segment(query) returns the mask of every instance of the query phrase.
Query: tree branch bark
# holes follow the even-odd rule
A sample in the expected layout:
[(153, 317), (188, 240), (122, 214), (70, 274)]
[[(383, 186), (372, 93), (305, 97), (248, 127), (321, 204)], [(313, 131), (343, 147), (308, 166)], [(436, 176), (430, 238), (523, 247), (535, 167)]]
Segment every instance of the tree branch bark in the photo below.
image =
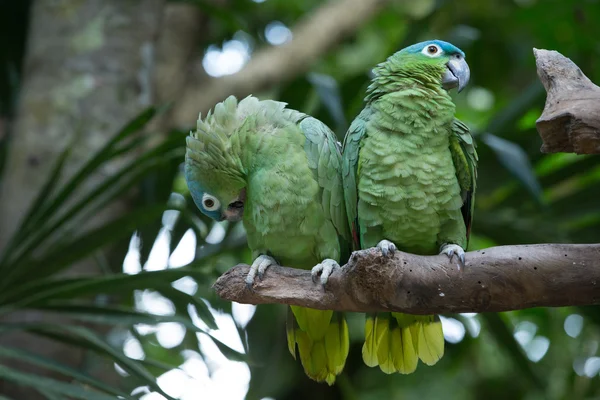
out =
[(354, 253), (347, 265), (331, 276), (325, 288), (312, 282), (310, 271), (281, 267), (269, 267), (262, 282), (257, 279), (252, 290), (246, 287), (244, 279), (249, 269), (248, 265), (239, 265), (229, 270), (216, 281), (214, 288), (219, 296), (226, 300), (249, 304), (279, 303), (331, 310), (360, 312), (395, 311), (417, 314), (433, 314), (467, 312), (499, 312), (541, 306), (552, 307), (600, 304), (600, 244), (585, 245), (563, 244), (540, 244), (536, 245), (502, 246), (466, 253), (466, 267), (459, 271), (457, 262), (450, 262), (446, 256), (422, 256), (399, 252), (392, 258), (383, 258), (378, 250), (372, 249)]
[(581, 154), (600, 154), (600, 88), (593, 83), (583, 73), (578, 66), (568, 58), (555, 51), (542, 50), (534, 49), (538, 74), (547, 92), (547, 99), (543, 113), (536, 123), (537, 129), (544, 142), (541, 151), (545, 153), (566, 152)]
[(308, 70), (317, 59), (343, 39), (352, 33), (387, 4), (390, 0), (338, 0), (328, 2), (297, 24), (293, 31), (293, 38), (289, 43), (279, 46), (269, 46), (256, 53), (245, 67), (238, 73), (224, 77), (190, 83), (185, 91), (180, 96), (176, 102), (172, 116), (174, 125), (187, 128), (198, 118), (198, 112), (205, 113), (218, 102), (233, 94), (239, 97), (243, 97), (294, 77)]

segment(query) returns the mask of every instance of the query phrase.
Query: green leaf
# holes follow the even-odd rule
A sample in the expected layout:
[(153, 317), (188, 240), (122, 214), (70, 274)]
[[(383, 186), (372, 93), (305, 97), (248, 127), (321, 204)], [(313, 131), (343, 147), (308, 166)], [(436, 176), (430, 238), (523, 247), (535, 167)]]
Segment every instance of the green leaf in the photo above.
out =
[(209, 336), (217, 346), (223, 355), (227, 358), (232, 361), (237, 361), (244, 362), (248, 363), (248, 356), (233, 349), (211, 335)]
[(328, 75), (317, 73), (309, 73), (307, 76), (307, 80), (314, 86), (321, 101), (329, 112), (336, 126), (335, 129), (338, 136), (344, 133), (348, 129), (348, 124), (344, 112), (340, 91), (336, 80), (332, 77)]
[(77, 385), (62, 382), (35, 374), (31, 374), (20, 372), (0, 364), (0, 378), (17, 383), (22, 386), (34, 388), (43, 393), (48, 392), (68, 396), (72, 398), (84, 400), (114, 400), (114, 396), (111, 396), (93, 391), (87, 390)]
[(174, 369), (179, 369), (179, 365), (174, 365), (158, 360), (146, 357), (142, 360), (139, 360), (140, 363), (146, 366), (151, 367), (167, 372)]
[(486, 133), (481, 136), (482, 141), (488, 145), (496, 154), (501, 164), (506, 168), (518, 179), (540, 204), (544, 203), (541, 186), (536, 177), (532, 166), (526, 153), (519, 145), (492, 134)]
[[(160, 217), (168, 207), (161, 204), (135, 210), (85, 234), (69, 242), (57, 247), (48, 253), (40, 256), (33, 262), (12, 267), (16, 278), (22, 278), (29, 279), (31, 271), (35, 271), (34, 277), (46, 277), (66, 269), (75, 262), (89, 255), (98, 248), (129, 236), (136, 230)], [(15, 281), (15, 279), (10, 280), (7, 274), (3, 280), (3, 289)]]
[(162, 295), (172, 301), (177, 309), (187, 314), (187, 305), (190, 304), (194, 305), (199, 318), (211, 329), (219, 329), (213, 315), (207, 305), (202, 299), (180, 291), (170, 286), (157, 289)]
[(520, 95), (508, 103), (508, 105), (495, 115), (486, 127), (485, 132), (492, 134), (499, 135), (506, 131), (520, 118), (524, 115), (536, 104), (544, 98), (546, 92), (543, 86), (538, 79), (534, 79), (528, 86), (519, 91)]
[(545, 386), (543, 382), (536, 373), (531, 363), (514, 337), (512, 331), (498, 313), (481, 313), (480, 316), (486, 323), (490, 333), (496, 340), (500, 348), (504, 350), (509, 355), (516, 366), (523, 374), (526, 378), (530, 380), (539, 391), (544, 392)]
[(66, 303), (54, 302), (47, 305), (39, 306), (35, 308), (42, 310), (64, 313), (81, 320), (103, 324), (132, 326), (138, 324), (155, 325), (161, 323), (173, 322), (182, 324), (189, 330), (199, 332), (205, 331), (193, 324), (191, 318), (178, 315), (158, 315), (139, 311), (124, 307), (110, 307), (91, 305), (72, 304)]
[(131, 375), (136, 377), (141, 380), (147, 385), (170, 400), (175, 400), (161, 389), (156, 382), (154, 377), (138, 362), (129, 358), (120, 350), (114, 348), (107, 343), (91, 330), (80, 326), (62, 325), (56, 325), (45, 323), (16, 323), (14, 324), (4, 324), (0, 325), (0, 331), (17, 330), (22, 330), (68, 344), (86, 348), (106, 357), (117, 364)]
[(4, 346), (0, 346), (0, 359), (7, 358), (14, 359), (27, 362), (43, 368), (51, 370), (74, 379), (80, 383), (89, 385), (115, 396), (122, 396), (126, 398), (133, 398), (127, 394), (110, 386), (103, 382), (91, 376), (51, 359), (43, 357), (22, 349), (14, 348), (9, 348)]
[(127, 124), (102, 148), (81, 168), (75, 176), (68, 181), (62, 189), (47, 206), (37, 212), (34, 218), (30, 220), (28, 226), (22, 227), (24, 234), (30, 233), (31, 229), (29, 226), (34, 226), (36, 222), (49, 219), (66, 201), (69, 197), (78, 187), (82, 183), (99, 167), (114, 157), (114, 146), (140, 130), (153, 118), (156, 112), (155, 107), (150, 107), (142, 112)]
[(10, 264), (0, 265), (0, 269), (14, 269), (13, 265), (25, 262), (32, 255), (35, 250), (40, 248), (51, 235), (70, 222), (72, 227), (80, 227), (81, 223), (77, 224), (74, 220), (77, 215), (87, 208), (87, 214), (81, 217), (79, 221), (87, 221), (103, 209), (110, 203), (137, 184), (149, 173), (158, 169), (171, 159), (181, 159), (184, 153), (184, 149), (173, 150), (168, 153), (167, 149), (173, 147), (173, 143), (169, 141), (143, 155), (124, 167), (118, 172), (107, 179), (63, 213), (59, 219), (53, 222), (47, 222), (34, 231), (18, 245), (18, 251), (12, 252), (18, 254), (12, 258)]
[(43, 389), (38, 389), (37, 392), (44, 397), (49, 400), (63, 400), (59, 395), (54, 393), (48, 392), (46, 391), (45, 393)]
[(36, 197), (30, 206), (19, 227), (10, 239), (0, 262), (0, 267), (6, 262), (11, 250), (12, 252), (18, 242), (25, 237), (26, 231), (32, 220), (36, 217), (38, 212), (43, 209), (44, 206), (47, 202), (52, 191), (57, 184), (63, 169), (65, 163), (70, 153), (72, 146), (69, 146), (59, 157), (49, 175), (45, 183), (38, 192)]
[[(85, 295), (90, 296), (98, 294), (106, 294), (130, 292), (130, 291), (164, 287), (177, 279), (187, 276), (197, 279), (205, 279), (207, 273), (193, 268), (180, 268), (157, 271), (143, 272), (135, 275), (119, 274), (96, 277), (65, 280), (52, 279), (33, 282), (10, 293), (2, 302), (5, 307), (13, 309), (18, 308), (36, 306), (51, 300), (74, 298)], [(1, 308), (0, 312), (7, 312)]]

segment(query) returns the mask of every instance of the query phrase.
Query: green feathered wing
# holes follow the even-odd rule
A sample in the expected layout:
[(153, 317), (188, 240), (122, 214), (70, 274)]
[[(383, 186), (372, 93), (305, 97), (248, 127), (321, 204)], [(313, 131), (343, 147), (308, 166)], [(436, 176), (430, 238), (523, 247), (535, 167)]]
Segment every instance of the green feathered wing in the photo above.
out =
[[(287, 330), (288, 347), (291, 354), (296, 358), (296, 346), (306, 374), (317, 381), (326, 381), (329, 385), (333, 384), (337, 375), (343, 370), (349, 350), (349, 341), (348, 328), (343, 313), (318, 310), (295, 306), (291, 306), (288, 311)], [(340, 245), (340, 259), (335, 261), (342, 263), (347, 260), (350, 250), (350, 239), (346, 215), (341, 174), (341, 151), (333, 133), (326, 125), (312, 117), (305, 117), (298, 124), (306, 137), (305, 150), (310, 168), (321, 189), (321, 204), (326, 218), (330, 219), (338, 232)], [(333, 256), (324, 254), (321, 257), (328, 258)]]
[(450, 149), (457, 177), (461, 190), (461, 195), (463, 199), (463, 205), (461, 209), (466, 228), (467, 244), (469, 239), (472, 224), (476, 186), (478, 156), (476, 150), (475, 144), (468, 127), (458, 119), (454, 119), (452, 126), (452, 134), (450, 137)]
[[(367, 315), (365, 327), (365, 341), (362, 352), (364, 362), (369, 366), (373, 367), (378, 365), (383, 372), (390, 373), (397, 372), (407, 374), (415, 371), (419, 359), (428, 365), (434, 365), (444, 354), (444, 339), (441, 323), (438, 316), (425, 316), (396, 313), (378, 313)], [(357, 177), (360, 171), (359, 155), (362, 141), (368, 136), (368, 122), (374, 113), (368, 106), (352, 123), (344, 140), (342, 171), (346, 206), (354, 250), (363, 248), (359, 228), (357, 206), (358, 202)], [(454, 120), (449, 142), (452, 158), (462, 193), (463, 205), (461, 210), (469, 236), (473, 212), (477, 156), (472, 138), (467, 127), (458, 120)]]

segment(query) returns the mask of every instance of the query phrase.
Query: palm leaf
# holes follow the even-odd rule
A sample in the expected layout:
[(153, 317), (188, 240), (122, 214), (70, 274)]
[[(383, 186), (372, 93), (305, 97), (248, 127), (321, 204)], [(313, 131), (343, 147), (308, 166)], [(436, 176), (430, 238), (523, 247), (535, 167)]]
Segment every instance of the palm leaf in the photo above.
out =
[(114, 396), (104, 394), (86, 389), (76, 384), (66, 383), (34, 374), (23, 373), (0, 364), (0, 378), (10, 381), (25, 387), (34, 388), (43, 394), (49, 393), (55, 395), (69, 396), (71, 398), (85, 400), (114, 400)]
[[(69, 180), (58, 194), (51, 201), (46, 197), (41, 199), (48, 194), (41, 191), (38, 197), (39, 201), (33, 204), (15, 234), (16, 239), (24, 238), (33, 230), (37, 229), (36, 222), (49, 219), (66, 201), (73, 192), (102, 165), (122, 152), (115, 151), (115, 146), (143, 128), (152, 118), (156, 113), (155, 109), (152, 107), (143, 111), (120, 131), (83, 166), (74, 177)], [(69, 151), (67, 149), (59, 159), (59, 162), (44, 187), (48, 186), (58, 178), (62, 169), (62, 165)], [(39, 207), (34, 209), (33, 206)]]
[[(57, 273), (69, 267), (76, 261), (84, 258), (99, 248), (116, 241), (130, 236), (136, 230), (160, 217), (168, 207), (164, 205), (155, 205), (135, 210), (85, 234), (52, 250), (29, 263), (15, 265), (11, 271), (4, 276), (1, 288), (5, 288), (15, 281), (24, 279), (29, 280), (28, 276), (34, 276), (41, 278)], [(30, 273), (35, 270), (35, 274)]]
[(34, 282), (15, 290), (7, 295), (0, 303), (6, 307), (17, 308), (36, 306), (51, 300), (75, 298), (85, 295), (106, 294), (129, 292), (133, 290), (140, 290), (148, 288), (159, 288), (183, 277), (189, 276), (197, 278), (204, 278), (207, 274), (196, 269), (188, 268), (181, 268), (158, 271), (143, 272), (135, 275), (119, 274), (90, 278), (61, 279), (50, 279)]
[(127, 398), (132, 398), (126, 393), (106, 385), (105, 383), (89, 375), (51, 359), (40, 356), (25, 350), (14, 348), (9, 348), (4, 346), (0, 346), (0, 359), (13, 359), (27, 362), (35, 365), (61, 374), (70, 378), (74, 379), (83, 384), (90, 385), (97, 389), (105, 392), (114, 396), (121, 396)]
[(95, 352), (112, 360), (131, 375), (136, 377), (151, 388), (170, 400), (175, 400), (161, 389), (156, 382), (154, 376), (147, 371), (140, 363), (127, 357), (121, 350), (116, 349), (107, 343), (91, 330), (82, 326), (59, 325), (44, 323), (24, 323), (16, 324), (6, 324), (0, 325), (0, 331), (17, 330), (25, 331), (61, 342), (71, 345), (78, 346)]

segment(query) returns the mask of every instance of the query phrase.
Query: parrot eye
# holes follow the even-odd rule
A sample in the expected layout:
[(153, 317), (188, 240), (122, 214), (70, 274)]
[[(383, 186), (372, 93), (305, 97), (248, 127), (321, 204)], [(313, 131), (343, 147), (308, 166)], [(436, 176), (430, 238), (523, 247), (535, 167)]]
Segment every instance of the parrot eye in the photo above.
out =
[(432, 44), (423, 48), (422, 53), (426, 55), (431, 57), (435, 57), (441, 55), (442, 51), (440, 47), (438, 45)]
[(203, 195), (202, 203), (204, 208), (208, 211), (213, 211), (217, 210), (220, 206), (220, 204), (218, 200), (213, 196), (206, 194)]

